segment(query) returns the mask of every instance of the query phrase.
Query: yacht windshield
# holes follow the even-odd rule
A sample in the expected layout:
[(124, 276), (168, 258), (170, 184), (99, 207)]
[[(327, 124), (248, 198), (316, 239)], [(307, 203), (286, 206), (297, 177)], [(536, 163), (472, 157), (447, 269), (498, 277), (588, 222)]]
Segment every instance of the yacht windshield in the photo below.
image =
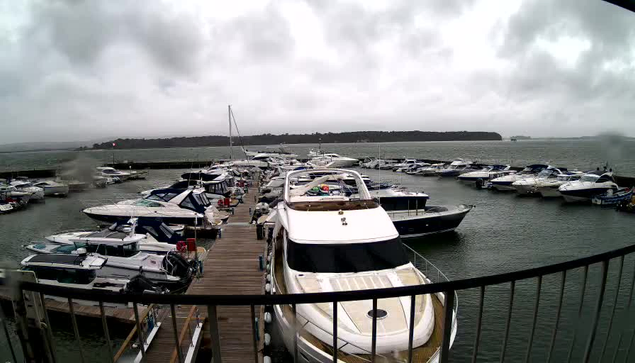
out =
[(343, 244), (304, 244), (287, 240), (287, 262), (291, 268), (298, 271), (320, 273), (346, 273), (372, 271), (394, 268), (409, 263), (399, 237), (391, 240), (379, 242)]
[(538, 178), (547, 178), (553, 175), (555, 175), (555, 172), (556, 171), (547, 169), (542, 171), (538, 174)]
[(600, 176), (594, 175), (583, 175), (580, 180), (583, 182), (596, 182), (599, 177)]

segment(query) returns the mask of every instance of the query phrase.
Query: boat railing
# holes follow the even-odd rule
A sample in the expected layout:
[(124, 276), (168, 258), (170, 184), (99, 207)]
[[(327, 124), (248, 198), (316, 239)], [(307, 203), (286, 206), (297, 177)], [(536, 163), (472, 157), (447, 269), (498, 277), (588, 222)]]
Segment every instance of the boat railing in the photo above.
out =
[[(119, 293), (53, 286), (20, 280), (9, 280), (0, 270), (0, 283), (14, 291), (15, 320), (23, 343), (15, 345), (17, 352), (55, 356), (55, 343), (51, 325), (45, 312), (47, 300), (44, 295), (67, 299), (71, 307), (74, 301), (88, 301), (94, 305), (117, 304), (178, 306), (176, 305), (196, 305), (207, 314), (211, 350), (215, 363), (223, 362), (220, 352), (220, 330), (216, 308), (220, 306), (236, 306), (251, 310), (253, 327), (254, 362), (259, 361), (258, 341), (260, 337), (255, 318), (255, 307), (291, 306), (293, 312), (299, 304), (336, 304), (352, 301), (372, 301), (373, 310), (377, 312), (377, 303), (382, 299), (401, 297), (414, 299), (418, 295), (441, 294), (444, 298), (444, 306), (438, 317), (441, 347), (434, 359), (441, 363), (448, 362), (451, 357), (461, 361), (487, 360), (516, 361), (566, 362), (571, 361), (632, 361), (635, 315), (632, 310), (635, 281), (635, 244), (605, 252), (568, 261), (514, 271), (448, 281), (445, 275), (424, 258), (408, 249), (413, 257), (413, 262), (432, 283), (388, 288), (321, 293), (234, 295), (190, 295)], [(456, 333), (456, 292), (462, 295), (464, 313), (461, 317), (460, 345), (449, 352)], [(0, 319), (5, 335), (0, 330), (0, 344), (11, 347), (16, 339), (8, 333), (8, 325), (5, 319)], [(37, 319), (36, 329), (37, 339), (31, 341), (25, 333), (32, 317)], [(376, 355), (377, 313), (372, 315), (373, 326), (371, 356)], [(333, 341), (338, 342), (338, 309), (333, 309)], [(483, 322), (491, 320), (502, 328), (498, 334), (489, 324), (482, 330)], [(339, 360), (339, 344), (332, 344), (332, 348), (333, 361)], [(34, 301), (39, 303), (40, 312), (27, 314)], [(75, 336), (81, 348), (81, 338), (77, 329), (72, 329)], [(102, 334), (109, 340), (107, 323)], [(413, 324), (409, 324), (410, 338), (414, 333)], [(75, 313), (70, 309), (71, 320), (76, 322)], [(525, 317), (520, 326), (518, 318), (519, 314)], [(179, 346), (177, 335), (174, 346)], [(106, 321), (103, 310), (101, 320)], [(498, 302), (490, 307), (491, 300)]]

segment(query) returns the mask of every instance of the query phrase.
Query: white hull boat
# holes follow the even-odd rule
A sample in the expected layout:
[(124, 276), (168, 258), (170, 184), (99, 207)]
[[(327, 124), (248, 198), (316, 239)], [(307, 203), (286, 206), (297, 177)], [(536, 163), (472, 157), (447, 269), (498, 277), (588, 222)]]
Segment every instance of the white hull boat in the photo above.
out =
[(580, 180), (569, 182), (559, 187), (559, 191), (566, 202), (574, 203), (577, 202), (590, 202), (592, 198), (606, 193), (610, 190), (616, 193), (619, 189), (618, 185), (615, 183), (611, 173), (605, 173), (601, 175), (593, 174), (586, 174), (581, 177)]

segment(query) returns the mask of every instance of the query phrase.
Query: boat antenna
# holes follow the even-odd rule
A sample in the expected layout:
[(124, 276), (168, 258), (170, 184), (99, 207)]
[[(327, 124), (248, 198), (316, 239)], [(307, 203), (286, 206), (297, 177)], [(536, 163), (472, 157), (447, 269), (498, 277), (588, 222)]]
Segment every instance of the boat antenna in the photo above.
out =
[(230, 156), (230, 160), (233, 160), (233, 149), (232, 130), (231, 110), (231, 105), (228, 105), (228, 112), (229, 132), (229, 138)]
[[(381, 144), (378, 144), (378, 182), (380, 190), (381, 192)], [(378, 193), (378, 199), (380, 204), (381, 204), (380, 199), (381, 201), (381, 193)]]

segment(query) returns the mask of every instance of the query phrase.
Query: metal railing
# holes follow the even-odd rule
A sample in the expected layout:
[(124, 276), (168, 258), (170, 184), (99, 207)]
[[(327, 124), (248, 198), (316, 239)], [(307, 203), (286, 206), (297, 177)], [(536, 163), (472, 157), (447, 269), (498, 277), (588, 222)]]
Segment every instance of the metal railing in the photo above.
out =
[[(474, 330), (474, 342), (470, 352), (472, 362), (476, 362), (479, 354), (484, 352), (481, 348), (481, 337), (487, 288), (503, 284), (509, 287), (507, 311), (499, 311), (506, 316), (499, 358), (501, 362), (510, 358), (510, 335), (526, 332), (526, 348), (523, 361), (532, 361), (532, 348), (538, 332), (546, 332), (549, 336), (547, 363), (554, 360), (554, 349), (559, 331), (564, 322), (562, 311), (566, 282), (575, 277), (571, 270), (582, 269), (581, 281), (579, 285), (579, 308), (574, 319), (580, 320), (588, 317), (589, 323), (584, 331), (573, 330), (568, 352), (567, 362), (580, 352), (582, 362), (590, 361), (593, 353), (601, 358), (612, 356), (614, 362), (621, 352), (627, 362), (631, 352), (635, 334), (630, 323), (634, 317), (630, 312), (635, 281), (635, 267), (632, 279), (624, 278), (625, 257), (635, 252), (635, 244), (607, 252), (556, 264), (487, 276), (448, 281), (443, 274), (426, 261), (417, 258), (413, 263), (423, 270), (433, 283), (429, 284), (367, 290), (279, 295), (187, 295), (121, 294), (106, 292), (97, 292), (25, 282), (15, 284), (18, 293), (15, 304), (17, 332), (23, 343), (21, 347), (25, 357), (30, 357), (34, 350), (45, 351), (49, 361), (55, 361), (55, 353), (48, 314), (36, 318), (36, 327), (40, 328), (43, 339), (36, 347), (28, 346), (35, 343), (26, 336), (27, 317), (23, 310), (25, 292), (32, 292), (75, 300), (93, 301), (102, 307), (105, 303), (122, 304), (154, 304), (167, 306), (182, 305), (196, 305), (206, 307), (209, 333), (215, 363), (222, 361), (217, 306), (243, 306), (250, 309), (254, 321), (256, 306), (292, 305), (321, 303), (334, 304), (351, 301), (371, 300), (376, 312), (378, 300), (399, 297), (414, 297), (418, 295), (441, 294), (445, 297), (442, 321), (442, 341), (438, 357), (432, 357), (440, 362), (449, 362), (452, 330), (443, 328), (456, 326), (457, 316), (454, 312), (457, 291), (478, 290), (478, 305)], [(511, 328), (517, 285), (526, 281), (536, 281), (536, 288), (533, 297), (533, 306), (525, 311), (531, 311), (532, 318), (518, 332)], [(559, 277), (556, 306), (549, 331), (537, 328), (541, 297), (545, 297), (544, 280), (552, 277)], [(332, 360), (338, 361), (338, 309), (333, 309)], [(605, 299), (608, 277), (616, 275), (608, 270), (613, 263), (617, 268), (617, 282), (612, 299)], [(377, 314), (373, 314), (371, 361), (376, 360)], [(254, 362), (258, 360), (257, 342), (260, 338), (256, 323), (253, 334)], [(74, 311), (71, 307), (70, 312), (75, 338), (81, 342)], [(620, 337), (613, 352), (609, 352), (608, 340), (610, 335)], [(582, 309), (589, 291), (595, 295), (590, 309)], [(620, 294), (629, 301), (616, 313), (616, 303)], [(110, 341), (108, 325), (102, 308), (103, 334)], [(596, 336), (601, 321), (608, 324), (601, 339)], [(594, 278), (590, 272), (598, 264), (600, 268), (599, 279)], [(412, 323), (410, 327), (409, 361), (412, 360)], [(601, 313), (604, 305), (610, 311), (604, 320)], [(46, 299), (39, 295), (39, 303), (45, 307)], [(135, 316), (137, 326), (141, 323), (137, 312)], [(576, 343), (585, 342), (581, 350)], [(182, 362), (184, 358), (180, 354), (177, 361)], [(493, 353), (488, 351), (488, 358)], [(459, 319), (469, 319), (465, 316)]]

